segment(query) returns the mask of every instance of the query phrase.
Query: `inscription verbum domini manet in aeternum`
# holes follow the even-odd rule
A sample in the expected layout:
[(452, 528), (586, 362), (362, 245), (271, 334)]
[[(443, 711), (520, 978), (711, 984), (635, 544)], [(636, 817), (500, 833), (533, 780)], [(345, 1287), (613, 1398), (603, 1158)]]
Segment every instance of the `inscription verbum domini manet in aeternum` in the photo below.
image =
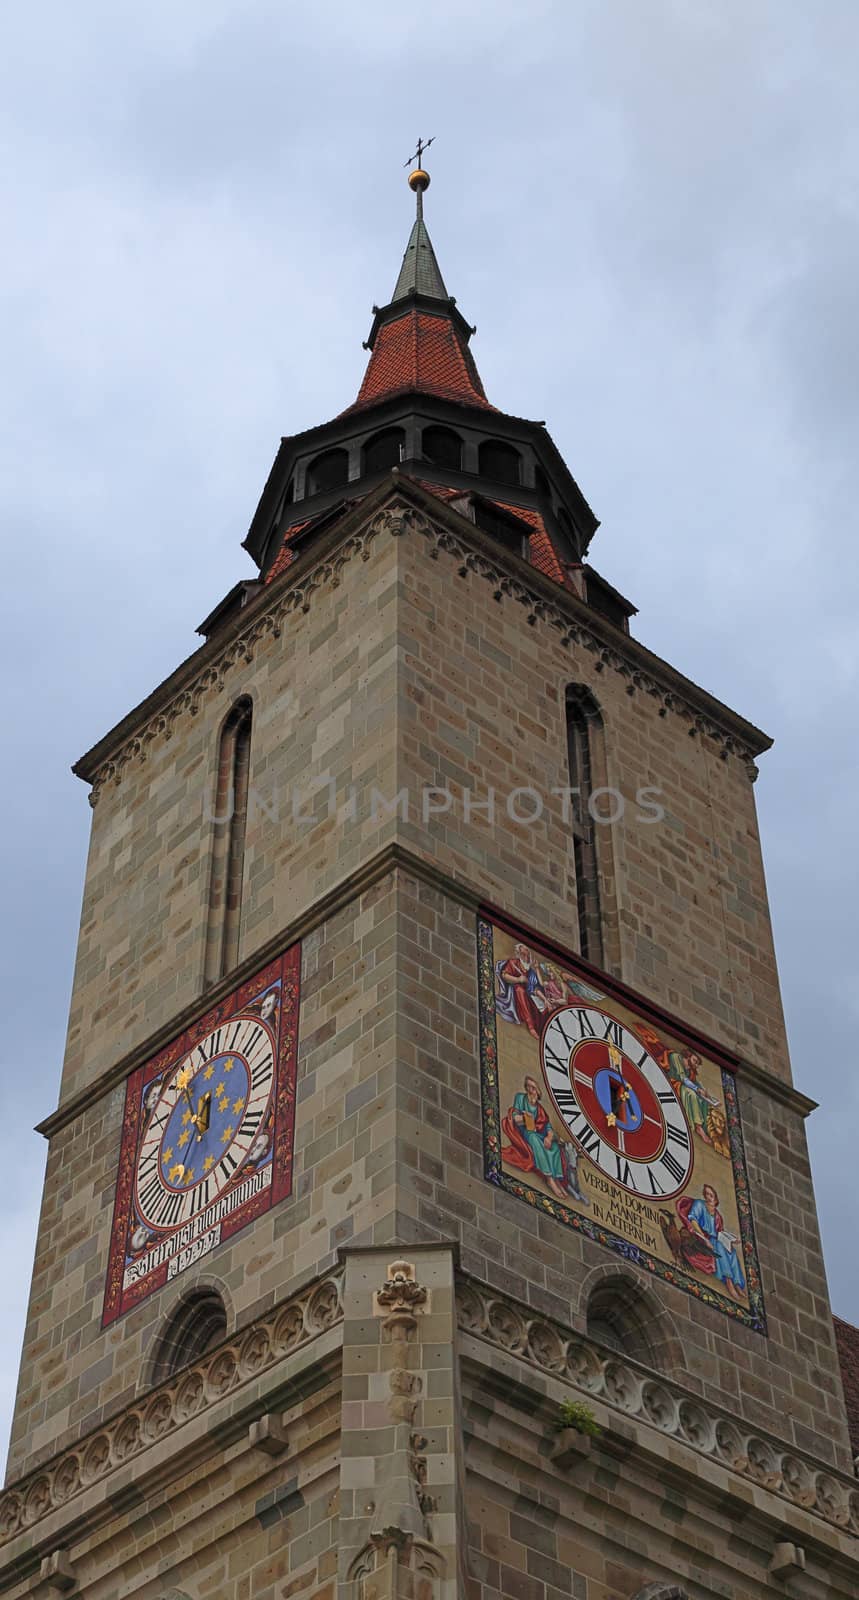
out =
[(482, 917), (477, 923), (485, 1174), (492, 1182), (638, 1266), (765, 1334), (766, 1324), (732, 1061), (686, 1028), (526, 931)]

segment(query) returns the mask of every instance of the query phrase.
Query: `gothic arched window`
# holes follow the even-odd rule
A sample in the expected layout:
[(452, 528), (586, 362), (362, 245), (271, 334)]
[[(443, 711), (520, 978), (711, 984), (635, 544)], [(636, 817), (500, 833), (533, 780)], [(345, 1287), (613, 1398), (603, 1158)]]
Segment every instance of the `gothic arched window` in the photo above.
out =
[(208, 984), (214, 983), (234, 967), (238, 960), (242, 886), (249, 783), (250, 748), (252, 724), (252, 703), (248, 697), (236, 703), (223, 725), (219, 745), (213, 820), (214, 832), (210, 878), (204, 980)]
[(512, 446), (501, 441), (489, 440), (479, 446), (479, 470), (481, 474), (498, 482), (518, 485), (521, 481), (521, 458), (519, 452)]
[(363, 451), (363, 469), (365, 473), (379, 471), (398, 465), (403, 456), (405, 436), (402, 428), (391, 428), (375, 435), (366, 442)]
[(227, 1335), (227, 1322), (226, 1311), (221, 1297), (215, 1289), (207, 1288), (192, 1292), (179, 1306), (168, 1321), (157, 1343), (151, 1370), (152, 1382), (156, 1385), (167, 1380), (217, 1346)]
[(421, 449), (424, 459), (437, 466), (459, 470), (462, 463), (462, 439), (454, 430), (440, 426), (425, 427), (422, 434)]
[(349, 461), (348, 452), (340, 447), (324, 452), (313, 460), (307, 468), (306, 479), (306, 495), (310, 496), (345, 485), (348, 481), (349, 471)]
[(598, 966), (603, 965), (602, 917), (596, 825), (592, 796), (595, 785), (593, 779), (593, 744), (602, 734), (602, 719), (596, 702), (588, 690), (578, 686), (569, 686), (566, 696), (566, 716), (569, 783), (571, 791), (571, 816), (580, 953), (587, 960)]

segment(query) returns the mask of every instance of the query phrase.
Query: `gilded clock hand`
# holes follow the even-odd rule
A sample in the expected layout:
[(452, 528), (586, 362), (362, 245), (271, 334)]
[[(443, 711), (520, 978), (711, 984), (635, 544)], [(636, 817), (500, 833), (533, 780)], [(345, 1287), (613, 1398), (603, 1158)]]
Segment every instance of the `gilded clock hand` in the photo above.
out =
[(196, 1128), (198, 1141), (209, 1128), (211, 1116), (211, 1091), (204, 1094), (199, 1101), (197, 1114), (194, 1120)]
[[(190, 1067), (185, 1066), (177, 1076), (176, 1085), (184, 1096), (188, 1106), (191, 1120), (196, 1130), (198, 1140), (209, 1126), (211, 1094), (207, 1094), (201, 1098), (196, 1111), (190, 1094), (189, 1085), (192, 1075)], [(205, 1113), (205, 1123), (201, 1120)]]

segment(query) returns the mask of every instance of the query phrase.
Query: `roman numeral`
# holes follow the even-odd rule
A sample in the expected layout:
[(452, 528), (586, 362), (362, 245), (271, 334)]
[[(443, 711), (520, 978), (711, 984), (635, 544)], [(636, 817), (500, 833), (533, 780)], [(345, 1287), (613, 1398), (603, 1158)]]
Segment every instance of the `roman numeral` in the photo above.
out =
[(665, 1192), (657, 1182), (652, 1170), (649, 1166), (647, 1169), (648, 1177), (650, 1183), (651, 1191), (654, 1196), (662, 1196)]
[(218, 1028), (210, 1037), (210, 1043), (211, 1047), (208, 1053), (208, 1059), (212, 1059), (220, 1053), (220, 1042), (222, 1029)]
[(202, 1181), (198, 1189), (198, 1204), (200, 1210), (205, 1210), (210, 1202), (209, 1188), (210, 1180), (207, 1175)]
[(657, 1097), (661, 1104), (676, 1104), (676, 1098), (672, 1091), (657, 1091)]
[(666, 1149), (661, 1158), (661, 1165), (666, 1168), (673, 1178), (676, 1184), (680, 1183), (684, 1176), (684, 1170), (671, 1151)]
[(616, 1154), (615, 1157), (617, 1169), (617, 1181), (622, 1184), (631, 1187), (635, 1187), (632, 1181), (630, 1167), (628, 1161), (622, 1160), (620, 1155)]
[(225, 1182), (229, 1181), (238, 1166), (238, 1162), (232, 1155), (229, 1150), (220, 1162), (217, 1170), (223, 1172), (224, 1176)]
[(580, 1037), (588, 1036), (596, 1038), (596, 1034), (586, 1010), (576, 1010), (576, 1016), (580, 1032)]
[(145, 1189), (140, 1191), (140, 1200), (142, 1205), (147, 1208), (153, 1207), (158, 1198), (163, 1194), (163, 1188), (159, 1176), (155, 1176), (150, 1180)]
[(239, 1130), (239, 1137), (250, 1134), (255, 1134), (262, 1119), (263, 1113), (261, 1109), (247, 1112), (243, 1122)]
[(622, 1049), (622, 1044), (624, 1032), (623, 1026), (614, 1019), (607, 1019), (605, 1026), (603, 1036), (604, 1039), (609, 1039), (615, 1044), (618, 1049)]
[(267, 1055), (264, 1061), (259, 1064), (252, 1072), (251, 1083), (252, 1090), (256, 1090), (267, 1080), (271, 1078), (272, 1074), (272, 1062), (271, 1057)]
[(575, 1135), (585, 1152), (598, 1165), (601, 1146), (601, 1138), (586, 1124), (582, 1132)]
[(551, 1028), (555, 1031), (560, 1033), (567, 1047), (571, 1050), (576, 1042), (567, 1032), (563, 1023), (563, 1019), (561, 1014), (557, 1014), (552, 1021)]
[(239, 1021), (234, 1024), (233, 1030), (228, 1048), (231, 1051), (235, 1051), (237, 1047), (237, 1041), (241, 1036), (243, 1024)]
[(689, 1150), (689, 1136), (685, 1128), (674, 1126), (668, 1122), (667, 1129), (668, 1139), (673, 1141), (684, 1149)]
[(559, 1109), (563, 1112), (571, 1114), (580, 1114), (579, 1108), (574, 1095), (570, 1090), (558, 1088), (554, 1090), (554, 1095)]
[(160, 1228), (171, 1228), (175, 1226), (182, 1210), (183, 1202), (186, 1197), (181, 1191), (167, 1196), (160, 1210), (154, 1220)]
[(161, 1114), (153, 1118), (149, 1128), (150, 1135), (159, 1129), (164, 1127), (169, 1119), (172, 1108), (168, 1106)]
[(636, 1065), (640, 1070), (644, 1064), (649, 1058), (649, 1054), (647, 1050), (644, 1050)]
[(145, 1154), (142, 1155), (138, 1168), (138, 1179), (141, 1181), (148, 1177), (151, 1172), (157, 1169), (159, 1156), (159, 1147), (157, 1143), (155, 1145), (148, 1148)]
[(549, 1059), (550, 1065), (560, 1072), (566, 1074), (568, 1070), (568, 1064), (566, 1059), (555, 1051), (547, 1041), (544, 1050), (545, 1056)]

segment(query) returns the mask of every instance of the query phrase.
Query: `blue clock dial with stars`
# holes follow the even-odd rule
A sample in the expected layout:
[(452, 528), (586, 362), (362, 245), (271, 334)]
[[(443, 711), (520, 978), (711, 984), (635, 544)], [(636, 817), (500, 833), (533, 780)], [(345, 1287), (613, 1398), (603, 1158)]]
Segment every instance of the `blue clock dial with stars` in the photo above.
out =
[(258, 1158), (270, 1118), (275, 1077), (275, 1045), (272, 1027), (261, 1017), (241, 1018), (213, 1030), (199, 1042), (179, 1066), (153, 1085), (147, 1099), (148, 1120), (138, 1156), (135, 1187), (138, 1238), (186, 1224), (221, 1195), (247, 1161)]

